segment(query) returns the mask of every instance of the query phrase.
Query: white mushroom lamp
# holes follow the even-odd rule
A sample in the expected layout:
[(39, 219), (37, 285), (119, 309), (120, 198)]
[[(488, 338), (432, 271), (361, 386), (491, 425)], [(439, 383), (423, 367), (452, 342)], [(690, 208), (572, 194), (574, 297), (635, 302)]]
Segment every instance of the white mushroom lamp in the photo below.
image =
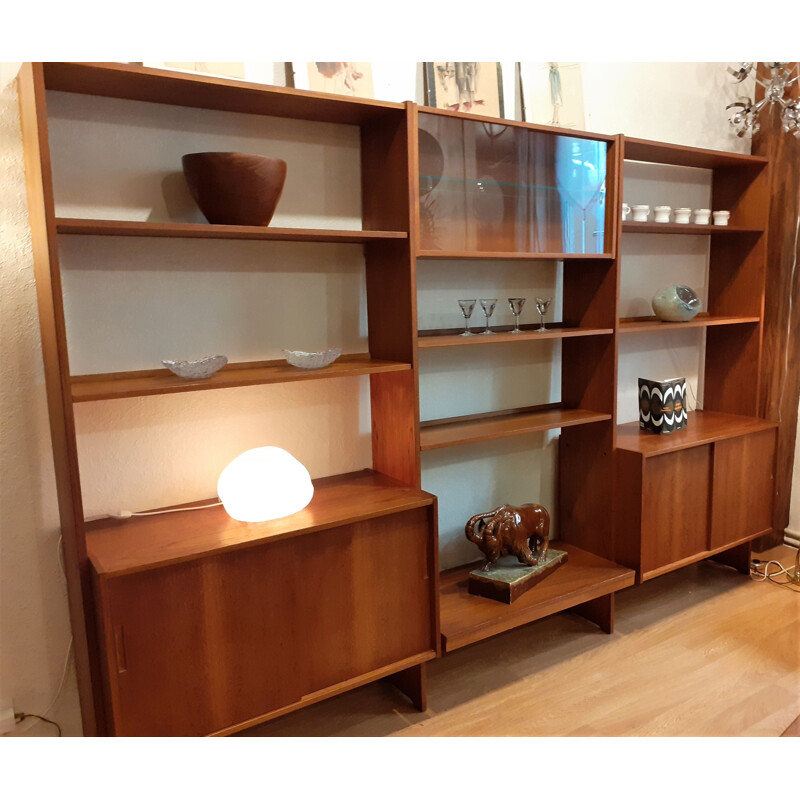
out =
[(288, 516), (301, 510), (309, 504), (314, 494), (314, 489), (308, 470), (286, 450), (272, 446), (266, 446), (245, 451), (226, 466), (218, 478), (218, 495), (227, 513), (235, 520), (246, 522), (262, 522)]

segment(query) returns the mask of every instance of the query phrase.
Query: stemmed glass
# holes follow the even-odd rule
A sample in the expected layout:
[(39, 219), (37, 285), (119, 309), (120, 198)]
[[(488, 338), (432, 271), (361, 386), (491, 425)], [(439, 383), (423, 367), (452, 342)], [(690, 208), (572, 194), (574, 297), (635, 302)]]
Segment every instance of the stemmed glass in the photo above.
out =
[(465, 320), (465, 331), (459, 335), (463, 336), (475, 336), (469, 329), (469, 320), (473, 312), (476, 303), (476, 299), (465, 299), (463, 300), (458, 300), (458, 302)]
[(541, 324), (537, 332), (544, 332), (547, 330), (545, 326), (544, 319), (550, 304), (553, 298), (536, 298), (535, 301), (537, 310), (540, 314)]
[(484, 312), (486, 319), (486, 327), (484, 331), (482, 331), (480, 335), (493, 335), (496, 333), (490, 330), (489, 325), (489, 319), (493, 314), (497, 301), (496, 297), (493, 299), (480, 299), (480, 304)]
[(515, 329), (511, 332), (517, 334), (522, 332), (519, 326), (519, 318), (522, 309), (526, 301), (526, 298), (508, 298), (509, 307), (515, 319)]

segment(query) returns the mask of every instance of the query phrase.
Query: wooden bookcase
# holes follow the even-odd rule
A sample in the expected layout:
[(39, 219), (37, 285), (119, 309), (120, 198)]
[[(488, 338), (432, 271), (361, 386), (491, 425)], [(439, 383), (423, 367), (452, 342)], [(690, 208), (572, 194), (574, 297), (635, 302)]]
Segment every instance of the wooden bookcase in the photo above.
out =
[[(425, 705), (424, 664), (439, 652), (437, 605), (438, 578), (435, 498), (419, 490), (410, 183), (408, 168), (413, 141), (408, 105), (344, 98), (115, 64), (27, 63), (21, 75), (21, 106), (41, 330), (83, 722), (85, 733), (226, 733), (376, 678), (390, 675), (421, 709)], [(328, 368), (306, 373), (277, 360), (230, 364), (206, 382), (183, 382), (166, 370), (80, 375), (70, 370), (59, 256), (59, 238), (77, 235), (116, 237), (122, 251), (131, 237), (245, 239), (288, 242), (351, 243), (363, 246), (366, 277), (369, 352), (345, 355)], [(274, 534), (275, 525), (235, 526), (214, 511), (143, 518), (130, 526), (85, 524), (74, 416), (74, 403), (282, 382), (327, 380), (362, 375), (370, 376), (373, 472), (356, 480), (346, 474), (320, 482), (310, 508), (291, 518), (291, 542)], [(362, 224), (358, 230), (259, 228), (197, 224), (59, 218), (56, 214), (48, 124), (48, 90), (260, 116), (356, 126), (360, 148)], [(185, 687), (168, 715), (163, 715), (153, 693), (161, 686)], [(265, 568), (274, 560), (286, 564), (289, 550), (305, 560), (271, 578)], [(157, 541), (165, 519), (171, 546), (182, 554), (177, 563)], [(153, 601), (162, 611), (148, 616)], [(286, 680), (266, 678), (270, 671)]]
[[(183, 707), (202, 706), (190, 728), (180, 708), (158, 733), (228, 733), (386, 675), (423, 707), (424, 665), (430, 658), (561, 610), (572, 609), (612, 631), (614, 593), (644, 574), (635, 546), (645, 539), (643, 522), (630, 513), (632, 492), (646, 498), (650, 464), (665, 465), (666, 481), (684, 481), (676, 453), (706, 452), (718, 473), (739, 477), (736, 442), (747, 441), (746, 456), (768, 460), (770, 425), (760, 420), (753, 366), (760, 356), (763, 285), (763, 236), (768, 198), (763, 195), (764, 160), (724, 154), (397, 104), (354, 99), (116, 64), (50, 63), (25, 65), (21, 79), (21, 104), (47, 389), (82, 709), (86, 734), (156, 732), (146, 710), (159, 689), (130, 666), (147, 660), (150, 631), (142, 616), (214, 586), (206, 615), (186, 612), (155, 639), (175, 644), (173, 664), (203, 643), (215, 657), (182, 675), (164, 666), (163, 685), (180, 689)], [(359, 244), (364, 251), (369, 352), (350, 354), (316, 373), (296, 371), (278, 360), (230, 364), (209, 381), (184, 383), (165, 370), (75, 375), (70, 372), (58, 252), (59, 236), (190, 238)], [(359, 129), (363, 210), (359, 230), (250, 227), (57, 218), (52, 185), (46, 90), (351, 126)], [(325, 380), (369, 374), (373, 470), (322, 479), (311, 507), (288, 520), (256, 526), (235, 525), (218, 509), (196, 512), (181, 525), (167, 517), (84, 523), (73, 404), (301, 380)], [(617, 423), (617, 361), (620, 335), (646, 335), (658, 322), (619, 319), (619, 238), (634, 229), (620, 220), (623, 159), (664, 160), (714, 168), (715, 206), (733, 210), (732, 227), (690, 232), (712, 235), (712, 282), (709, 314), (686, 325), (707, 328), (706, 415), (695, 414), (693, 433), (653, 442)], [(557, 340), (561, 347), (561, 395), (558, 402), (523, 408), (498, 408), (465, 417), (420, 418), (419, 361), (428, 351), (480, 352), (489, 337), (461, 338), (456, 330), (418, 330), (418, 271), (442, 259), (562, 263), (563, 318), (543, 335), (500, 328), (490, 343), (502, 349), (523, 341)], [(467, 594), (467, 564), (439, 575), (435, 498), (422, 490), (422, 452), (559, 429), (557, 486), (560, 545), (569, 551), (569, 563), (510, 607)], [(564, 144), (602, 156), (605, 164), (604, 217), (595, 227), (565, 226), (555, 203), (557, 154)], [(502, 193), (502, 213), (488, 220), (466, 207), (432, 221), (425, 199), (432, 183), (446, 179), (463, 194), (481, 185), (488, 170)], [(319, 631), (335, 619), (345, 632), (341, 641), (326, 635), (307, 669), (286, 671), (289, 657), (275, 666), (285, 680), (279, 687), (259, 685), (261, 670), (241, 654), (269, 659), (271, 635), (298, 661), (313, 650), (302, 622)], [(275, 552), (285, 562), (308, 557), (315, 592), (302, 596), (297, 587), (303, 576), (290, 569), (268, 590), (256, 578)], [(451, 148), (468, 148), (477, 174), (444, 175), (435, 142)], [(740, 543), (721, 539), (730, 517), (720, 510), (700, 557)], [(708, 480), (708, 504), (724, 509), (724, 482)], [(339, 573), (312, 556), (319, 548), (333, 554)], [(383, 564), (373, 541), (384, 541), (394, 557)], [(240, 668), (240, 692), (225, 682)], [(360, 614), (352, 591), (374, 612)], [(220, 587), (238, 580), (236, 599)], [(750, 501), (765, 488), (750, 483)], [(665, 448), (655, 458), (647, 447)]]
[(776, 425), (765, 420), (758, 401), (766, 269), (766, 232), (769, 214), (768, 163), (765, 158), (624, 138), (624, 160), (711, 170), (711, 208), (732, 211), (728, 227), (628, 222), (621, 224), (622, 235), (667, 234), (710, 237), (707, 310), (687, 323), (663, 323), (654, 319), (620, 319), (619, 334), (653, 336), (666, 329), (705, 328), (704, 408), (690, 413), (688, 428), (669, 435), (654, 436), (640, 432), (637, 422), (620, 425), (617, 431), (616, 561), (636, 569), (638, 582), (727, 550), (738, 566), (748, 571), (750, 541), (771, 531)]

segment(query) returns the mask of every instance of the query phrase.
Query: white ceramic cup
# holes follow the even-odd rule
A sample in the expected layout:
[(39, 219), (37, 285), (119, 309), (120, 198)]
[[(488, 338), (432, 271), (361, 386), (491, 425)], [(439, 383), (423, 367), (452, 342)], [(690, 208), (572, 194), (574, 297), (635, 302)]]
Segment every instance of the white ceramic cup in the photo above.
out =
[(629, 204), (622, 202), (622, 216), (624, 222), (627, 218), (630, 214), (631, 208)]
[(711, 214), (711, 209), (694, 209), (694, 224), (707, 225), (709, 222), (709, 218)]
[(660, 223), (669, 223), (670, 221), (671, 207), (667, 206), (658, 206), (654, 208), (654, 218), (655, 222)]
[(713, 211), (713, 224), (717, 226), (727, 226), (729, 221), (730, 215), (730, 211)]
[(649, 205), (638, 205), (632, 206), (633, 216), (633, 221), (642, 222), (646, 222), (650, 212), (650, 209)]
[(687, 224), (690, 222), (691, 208), (677, 208), (674, 210), (675, 218), (674, 222), (681, 224)]

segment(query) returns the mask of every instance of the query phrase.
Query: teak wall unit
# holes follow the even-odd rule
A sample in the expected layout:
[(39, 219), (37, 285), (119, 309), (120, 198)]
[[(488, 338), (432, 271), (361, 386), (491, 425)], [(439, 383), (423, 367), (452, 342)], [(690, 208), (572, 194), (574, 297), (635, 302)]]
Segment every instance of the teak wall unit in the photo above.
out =
[[(726, 153), (625, 138), (623, 159), (635, 161), (711, 170), (711, 208), (732, 211), (728, 227), (627, 222), (622, 224), (622, 236), (657, 234), (710, 236), (707, 310), (687, 323), (670, 323), (670, 329), (697, 327), (706, 329), (704, 397), (703, 410), (690, 413), (688, 429), (668, 435), (642, 435), (636, 422), (619, 426), (617, 436), (616, 561), (636, 569), (639, 582), (724, 551), (745, 571), (749, 570), (750, 541), (771, 531), (777, 425), (762, 418), (765, 410), (759, 407), (759, 385), (766, 272), (766, 233), (769, 215), (768, 162), (763, 157)], [(620, 319), (620, 335), (655, 336), (664, 324), (654, 319)]]
[[(769, 425), (758, 419), (757, 390), (747, 382), (760, 352), (761, 301), (752, 297), (753, 276), (763, 283), (762, 234), (768, 198), (759, 195), (764, 160), (718, 153), (397, 104), (347, 98), (115, 64), (25, 64), (21, 79), (21, 104), (47, 389), (85, 733), (229, 733), (374, 679), (390, 676), (420, 707), (424, 706), (424, 663), (437, 655), (570, 607), (611, 632), (614, 593), (643, 575), (634, 546), (653, 534), (619, 507), (623, 479), (647, 494), (650, 464), (659, 465), (672, 485), (681, 484), (680, 465), (666, 452), (625, 473), (625, 454), (653, 445), (695, 454), (690, 438), (705, 418), (694, 414), (689, 431), (658, 439), (616, 427), (617, 337), (659, 324), (619, 320), (619, 236), (623, 156), (647, 160), (681, 158), (717, 168), (714, 205), (733, 209), (732, 228), (714, 232), (711, 316), (692, 323), (709, 325), (706, 404), (724, 433), (698, 443), (710, 473), (705, 500), (713, 532), (689, 561), (753, 537), (729, 533), (722, 475), (740, 483), (759, 504), (766, 487), (747, 481), (738, 466), (740, 440), (748, 457), (769, 461)], [(347, 356), (317, 373), (298, 372), (277, 361), (231, 364), (207, 382), (181, 382), (162, 369), (88, 376), (69, 373), (57, 239), (72, 234), (361, 243), (365, 253), (369, 352)], [(350, 231), (63, 219), (55, 216), (47, 123), (46, 89), (156, 103), (359, 126), (364, 229)], [(72, 403), (298, 380), (317, 380), (370, 375), (373, 470), (321, 479), (311, 507), (285, 520), (251, 526), (234, 523), (219, 509), (131, 521), (84, 523)], [(475, 416), (419, 421), (418, 361), (427, 348), (483, 346), (485, 338), (461, 339), (452, 331), (417, 330), (417, 271), (433, 259), (560, 261), (563, 265), (563, 320), (546, 334), (498, 332), (490, 344), (504, 349), (518, 342), (557, 338), (562, 342), (561, 401), (537, 407), (492, 410)], [(421, 453), (429, 450), (560, 428), (558, 488), (561, 545), (570, 552), (569, 563), (510, 607), (467, 594), (465, 582), (469, 565), (439, 575), (435, 498), (421, 490)], [(574, 245), (553, 206), (556, 154), (565, 147), (603, 152), (606, 166), (604, 217), (594, 228), (583, 226), (583, 245)], [(469, 149), (470, 160), (502, 187), (501, 213), (489, 220), (459, 196), (484, 189), (481, 173), (446, 174), (431, 131), (448, 147)], [(444, 178), (454, 189), (455, 214), (432, 219), (425, 195)], [(260, 579), (274, 559), (309, 562), (302, 575), (290, 566), (271, 582)], [(161, 691), (180, 698), (167, 716)], [(147, 609), (159, 609), (158, 631)], [(281, 679), (262, 680), (269, 668)], [(760, 513), (747, 523), (761, 526)]]
[[(438, 559), (434, 498), (418, 489), (414, 297), (410, 231), (411, 197), (408, 167), (414, 136), (408, 106), (294, 91), (111, 64), (27, 63), (21, 75), (21, 107), (44, 359), (83, 721), (85, 733), (216, 733), (234, 730), (371, 680), (390, 675), (421, 709), (425, 706), (424, 663), (440, 651), (437, 617)], [(75, 375), (70, 372), (58, 251), (59, 237), (79, 234), (118, 237), (121, 245), (128, 236), (243, 238), (297, 242), (350, 242), (363, 244), (366, 274), (369, 352), (346, 356), (330, 367), (311, 373), (290, 368), (282, 361), (231, 364), (206, 383), (181, 382), (165, 369), (96, 375)], [(357, 479), (347, 474), (322, 481), (310, 506), (285, 525), (236, 525), (214, 513), (194, 512), (182, 522), (169, 515), (170, 541), (181, 553), (173, 558), (152, 517), (130, 527), (84, 523), (73, 403), (299, 380), (323, 380), (356, 375), (370, 375), (373, 471)], [(56, 218), (46, 94), (49, 90), (259, 115), (357, 126), (360, 135), (362, 230), (279, 229)], [(288, 550), (307, 560), (308, 572), (286, 566)], [(144, 591), (160, 613), (151, 615), (136, 599)], [(178, 693), (159, 699), (159, 685)], [(165, 716), (162, 700), (174, 704)]]

